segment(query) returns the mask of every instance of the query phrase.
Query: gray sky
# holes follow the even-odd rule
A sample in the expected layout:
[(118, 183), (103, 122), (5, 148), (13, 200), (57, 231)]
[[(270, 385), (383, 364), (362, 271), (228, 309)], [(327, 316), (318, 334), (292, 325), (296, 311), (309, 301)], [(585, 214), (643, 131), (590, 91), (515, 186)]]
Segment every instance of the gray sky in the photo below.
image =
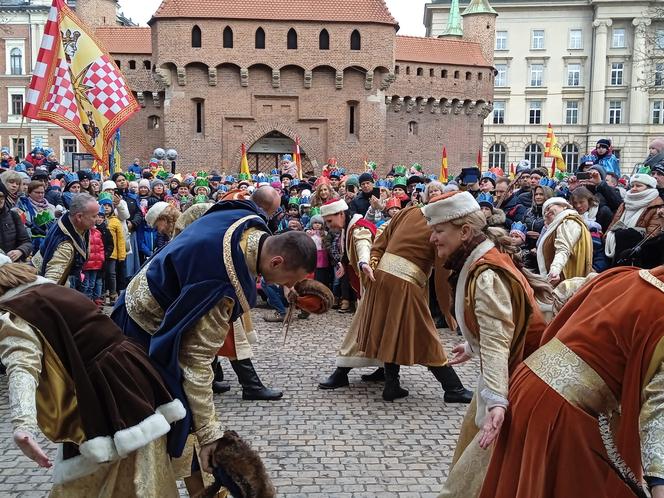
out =
[[(424, 5), (429, 0), (385, 0), (392, 14), (400, 24), (400, 29), (399, 34), (403, 35), (424, 36), (425, 32), (423, 23)], [(161, 2), (161, 0), (118, 0), (121, 8), (126, 16), (131, 17), (136, 23), (145, 24), (156, 10)]]

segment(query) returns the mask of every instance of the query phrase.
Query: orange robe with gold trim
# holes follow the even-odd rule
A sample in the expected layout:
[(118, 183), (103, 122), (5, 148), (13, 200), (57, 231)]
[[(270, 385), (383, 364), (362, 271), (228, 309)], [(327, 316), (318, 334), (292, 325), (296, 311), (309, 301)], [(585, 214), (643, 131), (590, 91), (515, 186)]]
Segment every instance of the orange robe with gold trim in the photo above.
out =
[(591, 497), (630, 498), (634, 496), (607, 463), (609, 459), (600, 435), (598, 415), (612, 410), (610, 400), (620, 405), (621, 413), (615, 438), (618, 450), (628, 466), (640, 478), (642, 474), (664, 477), (664, 417), (661, 400), (664, 389), (664, 267), (660, 266), (647, 275), (635, 268), (619, 268), (606, 272), (587, 284), (571, 299), (545, 331), (542, 348), (519, 366), (511, 380), (509, 395), (510, 407), (496, 445), (480, 497), (485, 498), (546, 498)]

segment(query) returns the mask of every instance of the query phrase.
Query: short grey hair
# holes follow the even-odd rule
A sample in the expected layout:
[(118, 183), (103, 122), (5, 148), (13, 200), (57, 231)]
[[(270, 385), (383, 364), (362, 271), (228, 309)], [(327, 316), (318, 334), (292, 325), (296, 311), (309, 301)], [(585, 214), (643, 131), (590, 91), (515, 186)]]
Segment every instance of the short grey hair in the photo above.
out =
[(91, 195), (87, 193), (81, 193), (73, 195), (70, 205), (69, 211), (70, 215), (75, 215), (79, 213), (84, 213), (87, 209), (91, 202), (97, 203), (97, 200)]
[(20, 185), (22, 182), (22, 176), (20, 173), (13, 170), (9, 170), (0, 174), (0, 180), (6, 187), (9, 182), (16, 183)]

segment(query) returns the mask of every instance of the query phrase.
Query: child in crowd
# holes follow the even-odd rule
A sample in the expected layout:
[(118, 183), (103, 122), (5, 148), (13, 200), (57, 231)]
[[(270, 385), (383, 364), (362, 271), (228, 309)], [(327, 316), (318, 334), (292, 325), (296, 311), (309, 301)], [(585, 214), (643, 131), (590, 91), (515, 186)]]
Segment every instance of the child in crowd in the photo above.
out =
[(524, 267), (534, 272), (538, 272), (537, 260), (535, 251), (528, 249), (526, 244), (528, 228), (525, 224), (517, 221), (512, 224), (510, 230), (509, 235), (515, 248), (517, 249), (517, 253)]
[(312, 239), (316, 245), (317, 249), (317, 263), (315, 273), (315, 280), (319, 281), (331, 289), (334, 275), (333, 270), (330, 264), (327, 245), (329, 242), (327, 233), (325, 229), (324, 220), (320, 214), (315, 214), (311, 219), (306, 232)]
[(109, 294), (109, 305), (114, 305), (117, 298), (117, 292), (124, 287), (124, 262), (126, 258), (126, 243), (124, 234), (122, 224), (116, 215), (111, 197), (102, 193), (99, 203), (103, 207), (108, 230), (111, 234), (113, 241), (113, 251), (107, 261), (105, 274), (106, 282), (106, 288)]

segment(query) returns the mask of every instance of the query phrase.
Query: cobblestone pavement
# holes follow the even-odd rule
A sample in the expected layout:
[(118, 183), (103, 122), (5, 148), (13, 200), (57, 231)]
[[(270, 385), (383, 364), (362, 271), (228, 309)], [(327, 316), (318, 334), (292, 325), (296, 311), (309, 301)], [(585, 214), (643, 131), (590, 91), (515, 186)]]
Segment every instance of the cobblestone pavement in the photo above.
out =
[[(378, 497), (423, 498), (436, 496), (447, 473), (466, 405), (445, 405), (441, 387), (424, 367), (406, 367), (401, 370), (402, 385), (411, 392), (407, 398), (389, 404), (381, 399), (382, 384), (361, 382), (360, 374), (371, 372), (367, 369), (351, 371), (351, 387), (332, 391), (321, 391), (316, 387), (319, 381), (331, 373), (334, 367), (334, 354), (350, 322), (350, 316), (333, 311), (326, 316), (293, 321), (286, 345), (282, 341), (280, 324), (266, 324), (261, 317), (268, 311), (260, 309), (254, 312), (260, 343), (255, 349), (254, 364), (265, 385), (284, 389), (284, 399), (276, 402), (241, 401), (241, 389), (229, 364), (224, 363), (224, 372), (232, 387), (231, 391), (215, 398), (218, 411), (224, 424), (247, 438), (263, 457), (280, 497), (301, 498), (327, 497), (342, 498)], [(50, 488), (51, 472), (35, 467), (12, 443), (7, 401), (7, 384), (4, 375), (0, 380), (0, 498), (44, 497)], [(478, 366), (474, 361), (457, 369), (466, 387), (473, 389)], [(458, 342), (458, 337), (447, 330), (439, 330), (447, 352)], [(55, 457), (55, 446), (45, 443), (51, 456)]]

